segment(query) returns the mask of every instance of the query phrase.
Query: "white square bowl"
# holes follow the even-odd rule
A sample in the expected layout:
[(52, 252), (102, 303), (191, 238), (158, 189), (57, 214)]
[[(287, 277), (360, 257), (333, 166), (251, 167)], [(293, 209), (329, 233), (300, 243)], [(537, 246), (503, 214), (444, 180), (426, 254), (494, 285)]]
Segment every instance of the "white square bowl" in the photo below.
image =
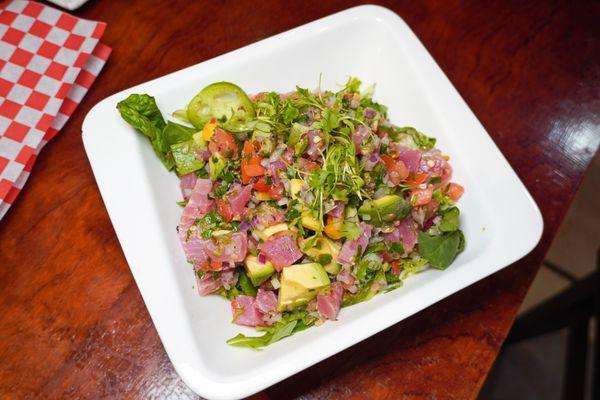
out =
[[(199, 394), (212, 399), (231, 399), (250, 395), (308, 367), (382, 330), (514, 262), (529, 252), (540, 240), (543, 224), (540, 212), (525, 188), (475, 116), (411, 30), (395, 13), (377, 6), (361, 6), (344, 11), (113, 95), (100, 102), (88, 114), (83, 124), (83, 141), (105, 204), (131, 270), (166, 350), (175, 368), (186, 384)], [(438, 139), (438, 147), (450, 155), (455, 174), (454, 179), (467, 189), (460, 202), (462, 227), (467, 241), (466, 249), (446, 271), (431, 270), (410, 278), (402, 288), (342, 310), (338, 320), (297, 334), (259, 351), (228, 346), (224, 341), (240, 332), (251, 334), (253, 330), (233, 325), (228, 301), (216, 296), (200, 297), (194, 287), (194, 275), (184, 256), (175, 231), (182, 210), (176, 203), (181, 197), (176, 174), (168, 173), (154, 154), (149, 143), (122, 120), (114, 106), (133, 92), (154, 95), (164, 115), (184, 106), (206, 84), (223, 80), (235, 82), (250, 93), (269, 90), (286, 92), (298, 85), (315, 88), (321, 73), (323, 88), (335, 89), (350, 76), (357, 76), (366, 84), (377, 83), (375, 99), (389, 106), (390, 120), (400, 125), (410, 125)]]

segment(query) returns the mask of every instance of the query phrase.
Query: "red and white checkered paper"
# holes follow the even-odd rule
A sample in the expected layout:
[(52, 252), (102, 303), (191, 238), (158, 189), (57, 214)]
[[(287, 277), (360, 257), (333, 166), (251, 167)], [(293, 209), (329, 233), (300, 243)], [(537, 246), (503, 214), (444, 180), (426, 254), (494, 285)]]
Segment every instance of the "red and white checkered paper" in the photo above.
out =
[(4, 216), (24, 185), (28, 178), (36, 158), (44, 145), (55, 136), (64, 125), (92, 84), (107, 60), (111, 49), (99, 42), (107, 24), (77, 18), (69, 14), (33, 1), (14, 0), (6, 3), (0, 11), (0, 219)]

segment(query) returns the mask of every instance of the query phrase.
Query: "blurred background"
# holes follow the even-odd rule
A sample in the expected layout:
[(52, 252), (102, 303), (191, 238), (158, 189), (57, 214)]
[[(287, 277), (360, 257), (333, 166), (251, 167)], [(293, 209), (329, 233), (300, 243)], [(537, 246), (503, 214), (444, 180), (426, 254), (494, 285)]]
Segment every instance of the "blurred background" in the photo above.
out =
[[(489, 375), (480, 396), (481, 400), (586, 399), (600, 398), (599, 391), (592, 395), (593, 368), (597, 339), (597, 319), (593, 315), (593, 301), (594, 293), (598, 296), (598, 283), (594, 281), (598, 268), (600, 240), (600, 155), (597, 154), (546, 258), (536, 277), (520, 310), (518, 318)], [(600, 385), (596, 371), (596, 386)]]

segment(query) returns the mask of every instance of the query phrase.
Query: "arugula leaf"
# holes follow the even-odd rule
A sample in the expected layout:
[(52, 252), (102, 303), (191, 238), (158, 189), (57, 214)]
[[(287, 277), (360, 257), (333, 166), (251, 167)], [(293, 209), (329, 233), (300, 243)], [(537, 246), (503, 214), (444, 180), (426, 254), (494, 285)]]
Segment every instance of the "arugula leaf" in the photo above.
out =
[(156, 154), (168, 170), (171, 170), (175, 164), (172, 158), (169, 145), (164, 135), (163, 130), (166, 125), (161, 113), (156, 104), (155, 99), (151, 96), (144, 94), (132, 94), (117, 104), (117, 108), (125, 121), (147, 137), (150, 141)]
[(252, 283), (247, 275), (246, 271), (243, 269), (239, 269), (239, 276), (238, 281), (236, 285), (240, 291), (249, 296), (256, 297), (257, 293), (257, 289)]
[(421, 256), (428, 260), (430, 264), (433, 268), (444, 270), (451, 264), (456, 257), (458, 253), (464, 249), (464, 236), (461, 230), (456, 230), (451, 232), (447, 232), (436, 236), (430, 236), (423, 232), (419, 232), (418, 237), (419, 253), (420, 251)]
[(228, 344), (240, 347), (249, 347), (257, 349), (269, 345), (293, 334), (301, 331), (313, 325), (315, 320), (314, 319), (306, 320), (309, 318), (307, 312), (297, 312), (293, 313), (284, 313), (282, 320), (271, 327), (264, 328), (265, 333), (261, 336), (246, 336), (242, 334), (239, 334), (227, 341)]
[(450, 232), (458, 230), (459, 225), (459, 209), (455, 207), (447, 209), (442, 212), (442, 219), (439, 225), (439, 229), (443, 232)]
[(272, 336), (269, 332), (261, 336), (247, 336), (240, 333), (234, 337), (227, 340), (227, 344), (234, 346), (243, 347), (259, 348), (266, 346), (266, 341)]
[(294, 329), (298, 322), (297, 320), (293, 320), (288, 322), (284, 325), (280, 327), (273, 332), (271, 337), (266, 344), (267, 345), (271, 344), (291, 335), (293, 333)]

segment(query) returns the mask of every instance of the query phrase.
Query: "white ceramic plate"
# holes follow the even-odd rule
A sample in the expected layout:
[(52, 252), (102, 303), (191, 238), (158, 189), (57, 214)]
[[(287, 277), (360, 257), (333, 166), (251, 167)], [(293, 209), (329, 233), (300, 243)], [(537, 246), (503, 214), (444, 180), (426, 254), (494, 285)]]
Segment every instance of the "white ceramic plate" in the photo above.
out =
[(74, 10), (78, 8), (88, 1), (89, 0), (47, 0), (50, 2), (69, 10)]
[[(84, 144), (105, 204), (132, 272), (169, 357), (184, 381), (200, 395), (214, 399), (232, 399), (252, 394), (316, 363), (382, 330), (510, 264), (527, 254), (539, 241), (543, 224), (539, 210), (523, 185), (470, 109), (407, 25), (395, 14), (381, 7), (361, 5), (113, 95), (96, 105), (87, 116), (83, 125)], [(227, 80), (237, 83), (249, 93), (270, 90), (286, 92), (298, 85), (313, 88), (317, 86), (320, 73), (323, 88), (337, 89), (350, 75), (359, 77), (366, 84), (377, 83), (375, 98), (388, 106), (391, 120), (400, 125), (411, 125), (437, 138), (439, 147), (452, 157), (456, 181), (464, 185), (466, 191), (460, 202), (461, 222), (467, 241), (467, 248), (446, 271), (431, 270), (413, 277), (401, 288), (341, 311), (338, 321), (302, 332), (259, 351), (228, 346), (224, 341), (240, 332), (251, 334), (253, 330), (233, 325), (228, 301), (216, 296), (200, 297), (194, 287), (194, 274), (185, 259), (175, 231), (182, 209), (175, 203), (181, 198), (176, 175), (167, 172), (154, 154), (148, 141), (121, 120), (115, 104), (132, 93), (146, 93), (155, 96), (163, 114), (181, 108), (204, 86), (215, 81)]]

